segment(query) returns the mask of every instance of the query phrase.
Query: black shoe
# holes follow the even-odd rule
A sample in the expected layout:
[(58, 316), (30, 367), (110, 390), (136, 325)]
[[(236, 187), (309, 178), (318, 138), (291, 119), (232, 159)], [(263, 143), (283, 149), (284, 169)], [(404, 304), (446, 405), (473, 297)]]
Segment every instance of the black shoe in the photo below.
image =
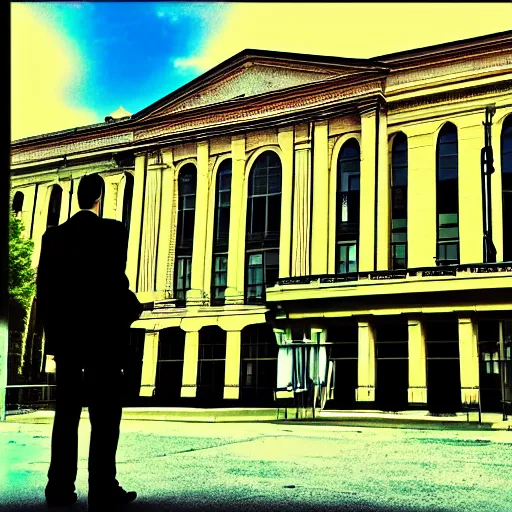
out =
[(45, 492), (46, 500), (48, 507), (64, 507), (73, 505), (77, 500), (77, 495), (75, 492), (69, 493), (61, 493)]
[(93, 493), (89, 493), (88, 500), (89, 510), (100, 510), (107, 506), (125, 505), (135, 500), (138, 494), (134, 491), (126, 491), (120, 486), (111, 491), (96, 491)]

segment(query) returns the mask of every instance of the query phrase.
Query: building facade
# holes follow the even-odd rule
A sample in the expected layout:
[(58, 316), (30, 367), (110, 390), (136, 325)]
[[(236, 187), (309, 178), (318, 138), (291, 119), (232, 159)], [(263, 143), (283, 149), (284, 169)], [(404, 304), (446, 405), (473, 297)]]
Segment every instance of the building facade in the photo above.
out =
[[(146, 309), (133, 327), (136, 389), (146, 404), (273, 405), (280, 346), (308, 339), (324, 347), (335, 370), (334, 391), (326, 407), (398, 410), (416, 407), (439, 411), (459, 411), (464, 404), (479, 403), (484, 410), (499, 410), (510, 400), (512, 315), (512, 31), (368, 59), (325, 57), (254, 50), (245, 50), (135, 115), (111, 116), (104, 123), (13, 141), (11, 148), (13, 207), (35, 244), (33, 267), (37, 267), (42, 235), (47, 228), (62, 223), (78, 210), (76, 191), (81, 176), (99, 172), (105, 182), (102, 216), (123, 221), (129, 231), (127, 276)], [(494, 168), (490, 183), (481, 177), (486, 113)], [(484, 254), (483, 235), (490, 219), (495, 255), (491, 260)], [(485, 216), (487, 200), (492, 206), (490, 218)]]

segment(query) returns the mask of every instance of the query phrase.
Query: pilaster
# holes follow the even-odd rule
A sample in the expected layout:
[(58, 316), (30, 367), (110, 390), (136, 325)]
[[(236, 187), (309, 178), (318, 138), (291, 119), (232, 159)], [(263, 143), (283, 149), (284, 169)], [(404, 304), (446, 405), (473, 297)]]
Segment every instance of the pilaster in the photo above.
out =
[(71, 187), (71, 183), (70, 179), (65, 181), (60, 181), (59, 184), (61, 186), (62, 190), (61, 207), (60, 211), (59, 224), (61, 224), (67, 221), (69, 217), (70, 203)]
[(75, 178), (71, 181), (73, 181), (73, 189), (71, 203), (70, 217), (77, 213), (80, 209), (78, 201), (78, 189), (80, 181), (80, 178)]
[(161, 195), (160, 228), (158, 236), (158, 243), (156, 269), (156, 291), (164, 291), (167, 286), (167, 281), (171, 235), (173, 227), (173, 221), (177, 212), (173, 209), (174, 191), (174, 179), (175, 169), (173, 163), (172, 151), (164, 151), (162, 155), (164, 166), (162, 173)]
[(34, 246), (32, 258), (32, 265), (34, 268), (38, 266), (41, 247), (42, 237), (46, 230), (46, 226), (48, 214), (48, 207), (51, 191), (53, 184), (46, 184), (39, 186), (36, 200), (33, 231), (32, 234), (32, 239), (34, 243)]
[(356, 391), (356, 400), (360, 402), (375, 402), (375, 339), (373, 327), (369, 321), (358, 321), (358, 387)]
[(144, 186), (146, 170), (146, 153), (135, 155), (134, 187), (132, 205), (130, 225), (129, 242), (127, 258), (127, 265), (126, 274), (129, 280), (131, 289), (136, 292), (137, 287), (140, 247), (141, 241), (141, 230), (143, 213), (144, 191)]
[(390, 265), (390, 226), (391, 218), (390, 213), (391, 189), (390, 168), (388, 160), (389, 151), (388, 144), (387, 111), (383, 108), (380, 113), (379, 124), (378, 147), (378, 187), (377, 238), (376, 242), (377, 246), (377, 270), (388, 270)]
[(292, 128), (286, 128), (279, 131), (278, 136), (278, 140), (281, 151), (282, 177), (281, 200), (280, 246), (279, 249), (279, 278), (290, 277), (290, 253), (292, 249), (292, 186), (293, 188), (294, 133)]
[(198, 355), (199, 351), (199, 331), (190, 331), (185, 333), (185, 343), (183, 369), (181, 396), (183, 398), (193, 398), (196, 396), (197, 386)]
[[(503, 219), (502, 178), (501, 155), (501, 135), (503, 124), (494, 123), (491, 130), (494, 164), (495, 171), (491, 176), (491, 193), (493, 241), (496, 251), (496, 262), (503, 261)], [(481, 127), (482, 132), (483, 134), (483, 127)]]
[(117, 174), (115, 175), (110, 175), (104, 176), (105, 188), (105, 193), (103, 213), (103, 218), (116, 219), (118, 209), (122, 209), (122, 198), (119, 197), (119, 184), (123, 176), (122, 174)]
[(156, 384), (156, 377), (158, 357), (159, 332), (155, 332), (149, 331), (145, 333), (141, 381), (139, 396), (147, 397), (151, 397), (153, 396)]
[(22, 234), (26, 239), (30, 237), (32, 218), (32, 213), (34, 208), (35, 194), (36, 185), (32, 185), (19, 190), (24, 194), (24, 197), (21, 219), (23, 224), (24, 230)]
[(480, 151), (484, 144), (482, 121), (482, 114), (467, 117), (463, 119), (464, 127), (459, 124), (458, 135), (458, 185), (459, 195), (458, 199), (459, 217), (460, 264), (479, 262), (483, 261), (483, 217), (482, 186), (480, 160)]
[[(311, 214), (312, 229), (311, 238), (311, 274), (327, 274), (327, 269), (328, 249), (329, 241), (328, 237), (329, 223), (329, 175), (328, 152), (328, 122), (316, 122), (314, 127), (313, 170), (313, 206)], [(297, 198), (298, 201), (303, 201), (308, 204), (303, 206), (304, 210), (309, 214), (309, 208), (310, 196), (307, 192), (303, 198)], [(304, 193), (309, 191), (309, 183), (306, 181)], [(308, 232), (306, 237), (309, 238), (309, 221), (305, 226)], [(308, 246), (305, 250), (309, 250)]]
[(240, 390), (239, 391), (241, 358), (241, 333), (238, 329), (237, 331), (226, 331), (226, 349), (225, 372), (224, 399), (238, 399)]
[(144, 197), (142, 237), (140, 241), (140, 265), (138, 279), (138, 292), (154, 292), (155, 288), (157, 247), (160, 222), (160, 215), (162, 196), (162, 164), (147, 165), (146, 183)]
[(479, 370), (478, 347), (478, 324), (469, 316), (467, 317), (460, 317), (458, 321), (459, 341), (460, 374), (461, 386), (461, 398), (463, 404), (474, 404), (479, 402)]
[(364, 111), (361, 115), (361, 146), (360, 189), (360, 214), (358, 267), (359, 271), (370, 271), (375, 270), (374, 265), (375, 229), (375, 206), (376, 200), (375, 189), (376, 171), (375, 167), (376, 157), (376, 110)]
[(187, 291), (186, 297), (187, 301), (187, 305), (198, 305), (203, 304), (205, 294), (203, 289), (204, 285), (205, 260), (206, 242), (206, 229), (208, 213), (208, 201), (209, 179), (208, 165), (209, 159), (209, 145), (208, 141), (202, 141), (197, 144), (197, 180), (193, 244), (191, 271), (191, 289)]
[(407, 229), (408, 251), (408, 267), (430, 267), (435, 265), (436, 247), (436, 171), (435, 153), (436, 154), (434, 137), (432, 133), (428, 133), (408, 137), (408, 214)]
[(427, 373), (426, 350), (426, 339), (424, 326), (420, 318), (410, 318), (408, 321), (408, 349), (409, 355), (408, 359), (409, 373), (408, 402), (411, 404), (427, 404)]
[(234, 136), (231, 143), (232, 165), (231, 198), (228, 254), (227, 277), (227, 288), (225, 292), (226, 303), (237, 304), (243, 303), (244, 293), (244, 272), (245, 250), (245, 237), (246, 219), (242, 218), (244, 194), (243, 192), (244, 184), (244, 176), (246, 163), (245, 140), (244, 136)]

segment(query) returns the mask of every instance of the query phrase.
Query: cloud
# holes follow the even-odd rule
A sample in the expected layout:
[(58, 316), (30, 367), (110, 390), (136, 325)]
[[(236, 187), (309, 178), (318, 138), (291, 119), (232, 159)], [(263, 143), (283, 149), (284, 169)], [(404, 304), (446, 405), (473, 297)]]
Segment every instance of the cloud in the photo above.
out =
[(73, 98), (77, 96), (84, 73), (79, 54), (69, 39), (65, 38), (49, 20), (43, 16), (36, 17), (29, 4), (11, 3), (11, 140), (98, 122), (98, 117), (95, 112), (79, 106)]
[(206, 71), (244, 49), (249, 48), (312, 54), (364, 58), (497, 32), (509, 30), (512, 11), (510, 4), (468, 3), (423, 4), (419, 3), (239, 3), (231, 4), (221, 18), (217, 18), (215, 27), (198, 53), (177, 59), (181, 65), (195, 66), (198, 71)]

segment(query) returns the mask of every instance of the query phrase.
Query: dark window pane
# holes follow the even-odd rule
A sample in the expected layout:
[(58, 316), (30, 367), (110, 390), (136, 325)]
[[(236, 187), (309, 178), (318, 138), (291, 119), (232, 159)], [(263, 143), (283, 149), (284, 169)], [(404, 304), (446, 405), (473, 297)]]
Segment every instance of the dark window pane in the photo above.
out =
[(249, 231), (251, 233), (258, 233), (256, 232), (265, 233), (266, 209), (266, 197), (254, 197), (252, 200), (251, 225)]
[(281, 203), (281, 195), (268, 196), (268, 219), (267, 232), (279, 232), (280, 228), (281, 212), (280, 213)]

